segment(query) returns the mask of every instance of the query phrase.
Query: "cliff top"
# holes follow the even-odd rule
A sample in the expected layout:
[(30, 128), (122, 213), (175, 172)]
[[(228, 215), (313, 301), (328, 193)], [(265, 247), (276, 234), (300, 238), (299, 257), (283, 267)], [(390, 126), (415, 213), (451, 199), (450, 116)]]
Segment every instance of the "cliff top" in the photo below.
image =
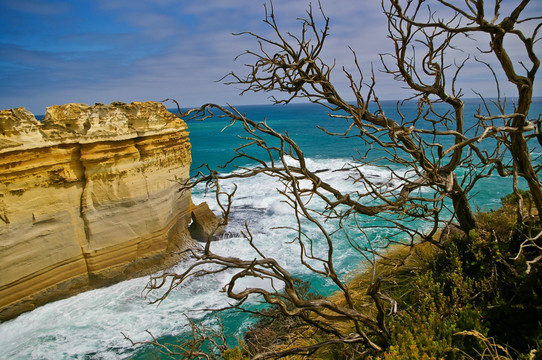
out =
[(46, 112), (42, 122), (38, 121), (33, 114), (23, 107), (5, 110), (0, 110), (0, 152), (67, 143), (90, 143), (98, 141), (112, 141), (172, 132), (184, 131), (187, 127), (184, 121), (168, 111), (162, 103), (150, 101), (146, 102), (133, 102), (129, 104), (118, 102), (114, 102), (108, 105), (102, 104), (89, 105), (74, 103), (62, 105), (54, 105), (46, 108)]

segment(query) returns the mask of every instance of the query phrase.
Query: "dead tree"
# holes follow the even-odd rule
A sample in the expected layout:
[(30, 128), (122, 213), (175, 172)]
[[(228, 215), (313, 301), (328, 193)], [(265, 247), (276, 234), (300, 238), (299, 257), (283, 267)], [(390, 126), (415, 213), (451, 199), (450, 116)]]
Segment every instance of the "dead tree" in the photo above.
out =
[[(506, 113), (500, 93), (497, 102), (499, 113), (494, 115), (488, 110), (485, 116), (477, 115), (480, 122), (479, 126), (485, 136), (493, 134), (507, 148), (513, 159), (513, 166), (503, 174), (502, 165), (493, 158), (477, 154), (483, 163), (494, 162), (499, 163), (500, 174), (507, 176), (512, 172), (526, 180), (540, 218), (542, 207), (542, 189), (538, 174), (539, 169), (533, 163), (529, 147), (528, 140), (534, 136), (533, 130), (540, 126), (540, 121), (529, 121), (529, 114), (536, 74), (540, 65), (540, 60), (535, 50), (542, 16), (523, 15), (531, 0), (522, 0), (512, 8), (507, 17), (500, 14), (504, 5), (502, 0), (496, 0), (492, 8), (482, 0), (469, 0), (460, 5), (444, 0), (437, 0), (438, 5), (452, 11), (454, 15), (444, 18), (429, 7), (424, 8), (423, 1), (405, 1), (392, 0), (386, 13), (391, 37), (394, 41), (396, 50), (394, 57), (399, 69), (390, 71), (408, 84), (410, 88), (425, 94), (435, 94), (442, 100), (451, 103), (443, 92), (431, 85), (421, 86), (413, 79), (419, 79), (419, 71), (415, 63), (405, 63), (405, 55), (410, 38), (416, 32), (422, 32), (427, 39), (426, 45), (430, 50), (424, 58), (423, 65), (424, 75), (434, 74), (435, 84), (439, 83), (444, 84), (444, 51), (451, 46), (449, 42), (441, 48), (435, 48), (432, 39), (437, 36), (443, 36), (451, 39), (457, 36), (472, 38), (481, 35), (487, 35), (488, 49), (479, 52), (493, 54), (501, 68), (490, 71), (500, 71), (506, 76), (507, 80), (517, 88), (517, 98), (513, 111)], [(508, 39), (523, 50), (526, 60), (514, 63), (504, 40)], [(526, 33), (517, 27), (521, 24), (532, 24)], [(439, 55), (441, 61), (435, 60), (435, 55)], [(495, 125), (497, 119), (501, 120), (501, 124)], [(496, 88), (501, 87), (497, 79)], [(459, 125), (459, 116), (455, 117)]]
[[(389, 336), (385, 317), (396, 310), (394, 301), (381, 291), (382, 278), (374, 272), (363, 303), (355, 299), (336, 266), (334, 254), (338, 237), (345, 238), (364, 260), (374, 267), (384, 247), (397, 240), (388, 237), (386, 244), (376, 244), (366, 233), (365, 225), (376, 219), (382, 220), (384, 228), (395, 228), (406, 245), (423, 240), (439, 245), (441, 229), (456, 220), (460, 229), (467, 232), (476, 228), (476, 221), (469, 200), (469, 193), (478, 181), (496, 172), (502, 176), (525, 177), (541, 217), (542, 197), (538, 176), (539, 166), (534, 165), (528, 148), (530, 140), (536, 137), (540, 121), (527, 118), (534, 81), (539, 63), (533, 47), (541, 24), (534, 26), (529, 37), (513, 26), (541, 18), (519, 18), (530, 1), (523, 1), (500, 21), (501, 1), (497, 0), (490, 19), (486, 19), (486, 6), (482, 0), (468, 0), (459, 5), (440, 0), (429, 6), (422, 0), (382, 1), (393, 51), (381, 56), (384, 71), (413, 91), (405, 101), (417, 103), (417, 114), (408, 118), (398, 102), (395, 115), (386, 114), (377, 97), (377, 82), (374, 72), (367, 81), (352, 50), (355, 73), (342, 69), (349, 82), (350, 92), (342, 95), (330, 81), (334, 66), (321, 59), (329, 28), (329, 20), (319, 6), (316, 17), (312, 7), (302, 21), (299, 34), (283, 33), (277, 24), (272, 4), (266, 7), (265, 21), (274, 34), (269, 38), (251, 32), (241, 33), (257, 40), (258, 50), (248, 50), (242, 55), (250, 57), (247, 75), (228, 74), (227, 83), (243, 87), (243, 92), (270, 92), (275, 104), (289, 103), (295, 99), (303, 99), (327, 107), (331, 118), (341, 118), (347, 121), (344, 131), (337, 133), (321, 128), (329, 136), (355, 138), (370, 151), (377, 148), (385, 154), (375, 160), (367, 154), (353, 154), (353, 160), (344, 169), (356, 190), (345, 190), (325, 181), (321, 173), (309, 167), (303, 151), (288, 134), (277, 131), (265, 121), (250, 119), (235, 109), (210, 104), (182, 113), (186, 117), (222, 116), (243, 127), (246, 143), (238, 148), (231, 164), (240, 159), (250, 160), (253, 166), (239, 166), (235, 172), (224, 174), (214, 171), (202, 172), (185, 187), (192, 187), (204, 183), (214, 191), (227, 219), (234, 197), (219, 188), (222, 180), (263, 175), (273, 177), (282, 185), (277, 188), (291, 208), (297, 224), (291, 228), (299, 250), (300, 264), (313, 272), (331, 280), (341, 295), (341, 302), (324, 299), (304, 299), (297, 291), (294, 277), (270, 255), (258, 248), (247, 225), (244, 236), (257, 255), (253, 260), (216, 255), (209, 240), (204, 248), (190, 251), (196, 260), (183, 274), (166, 273), (151, 280), (148, 290), (167, 289), (157, 301), (164, 299), (173, 289), (192, 277), (232, 271), (232, 275), (224, 290), (239, 309), (250, 296), (260, 296), (269, 304), (277, 306), (285, 315), (301, 317), (309, 327), (329, 335), (328, 340), (307, 346), (295, 346), (286, 350), (259, 354), (257, 358), (276, 357), (292, 354), (309, 354), (328, 344), (359, 344), (361, 351), (383, 349)], [(492, 104), (482, 97), (483, 105), (476, 114), (465, 114), (462, 90), (459, 85), (464, 69), (474, 63), (487, 65), (490, 76), (498, 77), (489, 63), (456, 49), (459, 40), (475, 38), (480, 34), (489, 34), (489, 49), (480, 52), (494, 54), (510, 82), (518, 87), (518, 101), (512, 112), (508, 112), (501, 96)], [(532, 66), (523, 65), (525, 75), (521, 75), (509, 58), (504, 41), (505, 36), (512, 36), (524, 47)], [(385, 169), (390, 175), (390, 181), (383, 183), (374, 181), (364, 174), (364, 167), (369, 165)], [(271, 288), (257, 287), (238, 288), (239, 281), (248, 277), (271, 283)], [(306, 232), (307, 223), (319, 229), (318, 241)], [(251, 148), (264, 150), (265, 158), (253, 155)], [(487, 140), (495, 143), (490, 149), (481, 147)], [(412, 226), (412, 220), (421, 221), (425, 226)], [(491, 106), (497, 107), (497, 113), (491, 112)], [(314, 251), (317, 246), (325, 251)]]

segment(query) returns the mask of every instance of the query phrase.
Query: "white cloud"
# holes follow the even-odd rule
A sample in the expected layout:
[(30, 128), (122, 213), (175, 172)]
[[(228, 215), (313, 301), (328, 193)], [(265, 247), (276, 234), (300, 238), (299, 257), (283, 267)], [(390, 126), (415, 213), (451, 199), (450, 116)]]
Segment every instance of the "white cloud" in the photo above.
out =
[[(177, 97), (189, 105), (197, 105), (208, 101), (238, 104), (266, 102), (266, 94), (257, 94), (238, 97), (239, 89), (215, 82), (232, 70), (243, 71), (243, 63), (251, 60), (244, 57), (234, 63), (233, 58), (248, 49), (257, 49), (257, 42), (248, 36), (231, 36), (233, 32), (250, 31), (272, 37), (269, 27), (264, 24), (264, 1), (242, 0), (235, 1), (211, 0), (204, 1), (190, 0), (97, 0), (83, 9), (74, 3), (24, 0), (24, 4), (39, 3), (32, 11), (37, 18), (32, 26), (25, 27), (19, 4), (22, 0), (11, 4), (4, 10), (0, 4), (0, 18), (23, 24), (16, 32), (11, 30), (0, 37), (0, 107), (4, 108), (25, 105), (37, 113), (52, 103), (79, 101), (91, 103), (95, 102), (128, 101)], [(378, 53), (392, 51), (392, 44), (386, 37), (386, 22), (379, 1), (335, 0), (321, 0), (324, 11), (330, 19), (330, 34), (323, 55), (326, 61), (336, 61), (335, 78), (341, 89), (346, 90), (346, 84), (341, 67), (353, 71), (353, 57), (348, 46), (355, 50), (366, 79), (370, 77), (370, 70), (373, 65), (379, 80), (377, 91), (382, 99), (402, 96), (401, 85), (377, 71), (381, 67)], [(277, 21), (284, 32), (299, 33), (300, 25), (298, 18), (306, 15), (309, 0), (274, 0)], [(494, 94), (492, 81), (480, 78), (479, 65), (465, 70), (465, 80), (461, 85), (466, 91), (475, 86)], [(462, 41), (459, 46), (469, 52), (476, 51), (475, 46), (487, 47), (488, 39), (474, 45), (469, 41)], [(322, 23), (316, 1), (312, 1), (314, 14), (318, 21)], [(517, 55), (523, 50), (514, 45), (509, 48)], [(55, 22), (53, 27), (47, 13), (55, 13)], [(533, 4), (533, 10), (540, 12), (541, 5)]]

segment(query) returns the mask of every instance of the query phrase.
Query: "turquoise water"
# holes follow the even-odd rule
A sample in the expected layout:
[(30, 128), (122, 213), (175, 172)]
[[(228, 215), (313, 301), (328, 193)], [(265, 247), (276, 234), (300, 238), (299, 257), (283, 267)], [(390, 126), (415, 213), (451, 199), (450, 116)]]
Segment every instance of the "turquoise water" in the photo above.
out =
[[(145, 330), (149, 330), (162, 341), (174, 342), (188, 330), (186, 315), (210, 326), (214, 324), (213, 316), (198, 309), (223, 307), (230, 302), (220, 290), (227, 281), (229, 275), (225, 273), (203, 279), (194, 279), (177, 289), (159, 306), (149, 304), (142, 294), (149, 277), (128, 280), (110, 287), (87, 292), (64, 300), (48, 304), (13, 320), (0, 324), (0, 357), (15, 359), (144, 359), (160, 356), (155, 349), (144, 347), (133, 348), (124, 338), (123, 333), (135, 340), (151, 340)], [(259, 177), (237, 180), (239, 190), (235, 198), (231, 224), (222, 240), (213, 244), (212, 250), (218, 253), (252, 259), (255, 255), (240, 234), (246, 220), (261, 250), (276, 259), (295, 275), (311, 282), (313, 287), (325, 295), (337, 289), (323, 277), (315, 276), (306, 268), (299, 264), (297, 244), (290, 242), (295, 237), (290, 231), (273, 227), (293, 225), (292, 213), (276, 190), (279, 185), (269, 178)], [(248, 106), (238, 108), (252, 118), (262, 120), (266, 118), (269, 124), (280, 131), (287, 130), (303, 149), (310, 168), (322, 171), (321, 177), (346, 191), (355, 187), (344, 172), (333, 172), (324, 170), (342, 168), (357, 153), (365, 154), (367, 147), (357, 138), (339, 138), (327, 136), (315, 126), (323, 126), (334, 132), (343, 132), (348, 125), (345, 119), (328, 119), (326, 109), (313, 105), (294, 104), (289, 106)], [(221, 131), (228, 122), (222, 119), (211, 119), (204, 122), (189, 121), (189, 128), (194, 166), (206, 162), (215, 167), (226, 162), (233, 154), (231, 149), (242, 144), (239, 128), (234, 126)], [(492, 175), (472, 191), (474, 207), (489, 209), (498, 207), (500, 198), (511, 191), (510, 181)], [(344, 277), (358, 267), (362, 257), (337, 233), (334, 262)], [(224, 320), (226, 332), (234, 336), (240, 336), (250, 323), (245, 314), (220, 313)], [(362, 169), (366, 175), (376, 179), (388, 179), (391, 174), (379, 168), (366, 166)], [(316, 237), (315, 251), (326, 251), (316, 229), (308, 225), (306, 229), (307, 233)], [(369, 227), (372, 223), (366, 223), (368, 236), (377, 240), (391, 234)], [(216, 210), (212, 197), (205, 197), (200, 188), (194, 192), (194, 202), (207, 201)], [(536, 118), (542, 111), (542, 101), (533, 106), (532, 113)], [(187, 260), (176, 265), (173, 270), (181, 271), (191, 263)], [(394, 112), (394, 103), (387, 103), (385, 111), (389, 115)], [(405, 111), (408, 116), (417, 110), (412, 103)], [(533, 144), (533, 154), (541, 154), (540, 145)], [(478, 105), (474, 103), (467, 103), (468, 111), (474, 111)], [(269, 286), (255, 281), (244, 285)], [(369, 153), (372, 158), (380, 157), (382, 152)], [(257, 299), (253, 299), (248, 306), (259, 306)], [(223, 189), (232, 188), (233, 184), (226, 182)], [(237, 165), (250, 166), (250, 162), (242, 161)], [(365, 238), (355, 238), (363, 246)], [(328, 226), (331, 230), (336, 225), (329, 222)], [(223, 171), (232, 171), (231, 166)]]
[[(328, 110), (319, 105), (309, 104), (291, 104), (287, 106), (278, 105), (272, 106), (244, 106), (237, 108), (251, 119), (265, 120), (276, 130), (280, 132), (286, 131), (302, 149), (307, 158), (322, 161), (326, 160), (333, 161), (340, 160), (345, 162), (366, 154), (368, 146), (360, 141), (352, 132), (347, 136), (340, 137), (330, 136), (319, 130), (316, 126), (322, 127), (331, 132), (342, 133), (347, 129), (349, 122), (344, 119), (333, 119), (328, 117)], [(242, 133), (240, 126), (226, 127), (229, 121), (222, 119), (211, 119), (204, 122), (189, 121), (190, 136), (193, 148), (193, 168), (198, 164), (208, 163), (213, 169), (225, 163), (234, 156), (233, 148), (237, 147), (246, 142), (238, 137)], [(475, 189), (476, 195), (473, 200), (474, 206), (483, 209), (490, 209), (498, 206), (501, 192), (508, 193), (511, 182), (498, 176), (492, 176)], [(412, 117), (416, 112), (418, 106), (414, 103), (404, 105), (401, 109), (406, 118)], [(479, 102), (474, 100), (466, 100), (465, 114), (475, 114), (479, 106)], [(542, 99), (538, 99), (531, 107), (531, 118), (537, 118), (542, 112)], [(386, 114), (397, 119), (395, 107), (396, 102), (383, 102)], [(494, 144), (490, 139), (477, 144), (481, 150), (491, 149)], [(435, 142), (448, 146), (454, 142), (450, 136), (438, 138)], [(383, 157), (385, 153), (376, 149), (372, 149), (369, 155), (370, 159)], [(532, 142), (532, 153), (536, 156), (541, 156), (542, 152), (538, 143)], [(469, 129), (473, 124), (473, 118), (466, 116), (464, 128)], [(240, 166), (248, 165), (250, 162), (241, 160), (234, 163)], [(233, 171), (233, 166), (228, 166), (224, 171)], [(483, 191), (489, 188), (493, 191)]]

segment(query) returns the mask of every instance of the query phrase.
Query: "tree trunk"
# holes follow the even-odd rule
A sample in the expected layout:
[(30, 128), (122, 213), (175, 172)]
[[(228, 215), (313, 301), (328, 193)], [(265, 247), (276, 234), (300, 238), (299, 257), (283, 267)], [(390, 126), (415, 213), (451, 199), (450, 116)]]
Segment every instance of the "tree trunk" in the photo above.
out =
[[(518, 92), (518, 103), (515, 112), (523, 115), (514, 117), (511, 125), (520, 131), (511, 134), (511, 144), (510, 151), (515, 161), (520, 174), (527, 182), (535, 205), (538, 211), (539, 222), (542, 221), (542, 193), (541, 184), (535, 171), (532, 165), (532, 161), (524, 135), (521, 131), (524, 128), (532, 100), (532, 95), (534, 79), (540, 63), (533, 51), (530, 55), (533, 66), (531, 70), (527, 72), (527, 77), (516, 74), (513, 64), (504, 47), (504, 36), (507, 32), (503, 32), (493, 38), (493, 50), (509, 80), (517, 86)], [(513, 21), (517, 21), (517, 18), (527, 2), (522, 2), (515, 12), (515, 16), (511, 16)]]
[(459, 223), (459, 227), (467, 234), (472, 230), (476, 228), (476, 220), (474, 214), (471, 209), (466, 193), (458, 183), (456, 175), (454, 173), (453, 178), (453, 187), (450, 193), (450, 198), (452, 199), (454, 210), (455, 215)]
[(534, 170), (527, 145), (522, 133), (518, 133), (511, 136), (512, 140), (511, 152), (517, 165), (520, 174), (526, 181), (529, 187), (533, 201), (538, 212), (539, 221), (542, 221), (542, 189), (537, 174)]
[[(537, 208), (539, 220), (542, 221), (542, 188), (537, 174), (533, 167), (531, 157), (528, 146), (522, 131), (511, 133), (511, 146), (510, 150), (520, 174), (526, 181), (528, 185), (536, 208)], [(515, 117), (512, 122), (513, 127), (522, 130), (526, 123), (526, 120), (532, 99), (532, 82), (527, 82), (530, 86), (518, 86), (519, 97), (516, 112), (525, 115)]]

